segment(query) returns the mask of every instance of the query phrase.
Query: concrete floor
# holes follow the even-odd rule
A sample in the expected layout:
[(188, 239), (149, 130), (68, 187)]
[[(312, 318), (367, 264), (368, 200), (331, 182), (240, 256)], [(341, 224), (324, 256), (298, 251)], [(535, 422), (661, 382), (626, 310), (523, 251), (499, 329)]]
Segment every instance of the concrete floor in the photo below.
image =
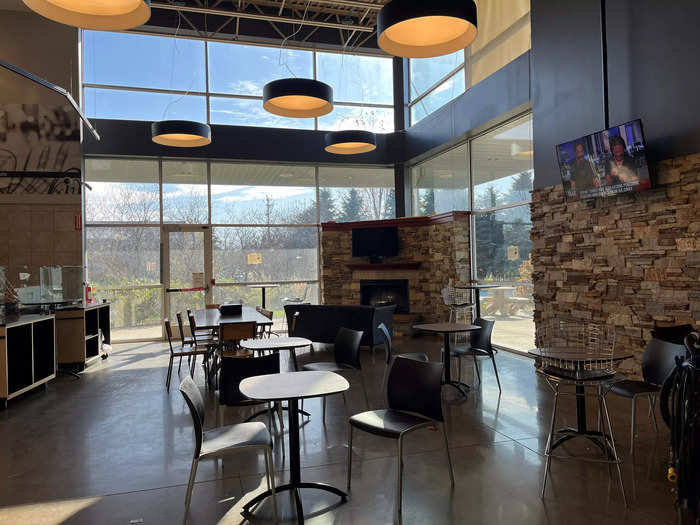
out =
[[(13, 401), (0, 416), (0, 524), (170, 524), (183, 522), (183, 503), (193, 447), (192, 421), (174, 379), (170, 393), (165, 391), (166, 345), (154, 343), (116, 346), (109, 358), (88, 368), (79, 381), (61, 376), (43, 390)], [(655, 433), (640, 402), (636, 459), (628, 453), (629, 402), (611, 398), (611, 411), (619, 449), (623, 449), (624, 475), (630, 506), (625, 509), (616, 476), (611, 478), (606, 465), (553, 459), (552, 476), (544, 501), (538, 497), (544, 464), (543, 456), (552, 398), (545, 381), (535, 374), (531, 359), (502, 352), (497, 358), (504, 393), (500, 397), (490, 363), (483, 362), (482, 382), (462, 404), (445, 403), (445, 412), (457, 484), (451, 489), (440, 434), (425, 429), (407, 439), (404, 477), (404, 524), (564, 524), (568, 525), (669, 524), (675, 522), (671, 487), (664, 479), (667, 435)], [(353, 449), (353, 491), (347, 504), (339, 505), (336, 498), (308, 491), (303, 494), (308, 524), (391, 524), (394, 512), (396, 460), (395, 442), (357, 432)], [(191, 524), (241, 523), (241, 505), (264, 487), (264, 462), (255, 453), (241, 452), (219, 463), (204, 461), (199, 468), (189, 518)], [(305, 403), (313, 418), (301, 430), (302, 478), (345, 487), (346, 416), (340, 395), (329, 398), (326, 426), (322, 425), (320, 399)], [(380, 388), (384, 367), (381, 352), (363, 351), (364, 380), (373, 409), (383, 406)], [(397, 342), (398, 351), (427, 350), (433, 360), (439, 360), (439, 339), (425, 338)], [(366, 410), (360, 384), (354, 379), (348, 396), (350, 411)], [(575, 423), (572, 398), (561, 401), (557, 427)], [(275, 465), (278, 484), (289, 478), (276, 435)], [(585, 441), (563, 446), (568, 453), (595, 457), (596, 451)], [(281, 496), (278, 503), (288, 523), (293, 523), (293, 514), (287, 498)], [(300, 362), (328, 359), (328, 352), (320, 350), (300, 356)], [(271, 523), (271, 506), (260, 507), (255, 523)], [(473, 385), (472, 365), (464, 362), (464, 378)], [(227, 424), (240, 420), (241, 412), (229, 408)], [(206, 427), (214, 424), (211, 409)], [(201, 368), (195, 378), (203, 386)]]

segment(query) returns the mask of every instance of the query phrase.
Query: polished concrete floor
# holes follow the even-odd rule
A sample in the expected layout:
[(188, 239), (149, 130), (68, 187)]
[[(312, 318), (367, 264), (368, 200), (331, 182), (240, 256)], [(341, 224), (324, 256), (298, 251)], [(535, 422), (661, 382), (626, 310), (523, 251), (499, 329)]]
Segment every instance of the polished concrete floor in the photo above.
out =
[[(45, 390), (14, 400), (0, 416), (0, 524), (164, 524), (181, 523), (193, 444), (191, 417), (174, 381), (170, 393), (165, 391), (166, 345), (156, 343), (115, 346), (108, 359), (90, 366), (78, 381), (62, 375)], [(441, 435), (426, 429), (407, 438), (405, 462), (403, 524), (668, 524), (675, 522), (671, 486), (664, 480), (667, 434), (654, 432), (643, 402), (639, 406), (637, 448), (634, 460), (628, 450), (630, 413), (629, 402), (611, 398), (613, 425), (624, 462), (623, 473), (630, 505), (624, 507), (618, 482), (605, 464), (553, 459), (552, 474), (544, 501), (539, 498), (544, 463), (543, 455), (552, 402), (551, 392), (544, 380), (535, 373), (531, 359), (502, 352), (497, 358), (504, 393), (500, 394), (489, 362), (482, 362), (482, 385), (477, 385), (464, 403), (454, 403), (446, 389), (445, 412), (456, 481), (451, 489)], [(396, 459), (395, 442), (357, 432), (353, 448), (353, 490), (348, 502), (340, 506), (334, 497), (308, 491), (303, 494), (308, 524), (391, 524), (394, 515)], [(189, 519), (191, 524), (242, 523), (241, 506), (264, 487), (264, 461), (253, 452), (242, 452), (219, 462), (203, 461), (198, 472)], [(326, 426), (321, 423), (321, 400), (306, 401), (312, 417), (301, 429), (302, 478), (345, 487), (347, 447), (346, 413), (340, 395), (329, 398)], [(363, 378), (372, 408), (382, 407), (383, 351), (363, 351)], [(396, 342), (400, 351), (424, 350), (439, 360), (439, 339), (422, 338)], [(361, 383), (354, 378), (348, 399), (351, 412), (366, 410)], [(561, 401), (557, 426), (572, 425), (576, 421), (572, 398)], [(275, 464), (277, 483), (286, 481), (289, 471), (276, 434)], [(562, 448), (570, 454), (592, 457), (598, 452), (587, 442), (574, 442)], [(271, 505), (260, 506), (253, 523), (271, 523)], [(288, 498), (279, 496), (280, 508), (287, 524), (294, 521)], [(300, 356), (302, 362), (327, 359), (329, 354), (321, 349)], [(472, 363), (463, 363), (463, 379), (474, 384)], [(226, 423), (238, 421), (242, 414), (229, 408)], [(195, 377), (203, 387), (202, 369)], [(206, 426), (214, 423), (211, 409)]]

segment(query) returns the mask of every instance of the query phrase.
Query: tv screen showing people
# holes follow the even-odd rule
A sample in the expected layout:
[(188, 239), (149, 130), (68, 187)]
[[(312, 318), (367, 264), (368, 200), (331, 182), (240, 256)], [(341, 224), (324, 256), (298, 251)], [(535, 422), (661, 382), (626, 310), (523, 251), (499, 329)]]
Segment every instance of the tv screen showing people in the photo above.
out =
[(562, 179), (567, 199), (584, 199), (645, 190), (651, 188), (651, 180), (647, 161), (643, 131), (641, 120), (637, 120), (558, 145), (556, 149)]

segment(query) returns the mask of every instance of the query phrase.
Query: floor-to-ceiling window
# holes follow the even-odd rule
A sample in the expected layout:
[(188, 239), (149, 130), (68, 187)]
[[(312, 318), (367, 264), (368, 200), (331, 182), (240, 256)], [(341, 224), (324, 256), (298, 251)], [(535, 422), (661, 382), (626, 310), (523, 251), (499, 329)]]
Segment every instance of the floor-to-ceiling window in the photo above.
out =
[(409, 80), (410, 120), (412, 125), (418, 122), (530, 49), (530, 0), (476, 0), (478, 11), (478, 35), (475, 41), (467, 48), (448, 55), (432, 58), (409, 60)]
[(492, 341), (498, 345), (519, 350), (529, 350), (534, 342), (531, 251), (530, 230), (530, 193), (533, 183), (532, 140), (532, 122), (530, 114), (507, 122), (460, 145), (412, 167), (411, 171), (413, 215), (428, 215), (456, 210), (471, 211), (472, 280), (498, 286), (481, 293), (482, 316), (496, 320)]
[(112, 304), (113, 340), (132, 340), (161, 338), (163, 317), (168, 317), (173, 323), (176, 312), (240, 299), (248, 305), (261, 305), (261, 290), (250, 285), (272, 284), (266, 293), (266, 306), (274, 312), (276, 323), (282, 324), (284, 299), (296, 297), (313, 303), (319, 300), (319, 226), (321, 222), (383, 219), (395, 217), (394, 169), (370, 167), (301, 166), (170, 159), (87, 158), (85, 168), (85, 179), (92, 189), (86, 191), (85, 205), (87, 281), (94, 289), (97, 300), (108, 299)]
[[(234, 43), (142, 34), (83, 31), (83, 105), (88, 117), (97, 118), (153, 121), (171, 119), (194, 120), (214, 124), (321, 130), (364, 129), (380, 133), (394, 132), (393, 105), (393, 70), (391, 57), (329, 52)], [(276, 116), (264, 110), (262, 103), (263, 87), (267, 82), (286, 77), (315, 78), (330, 84), (334, 89), (335, 109), (331, 114), (315, 119), (295, 119)]]

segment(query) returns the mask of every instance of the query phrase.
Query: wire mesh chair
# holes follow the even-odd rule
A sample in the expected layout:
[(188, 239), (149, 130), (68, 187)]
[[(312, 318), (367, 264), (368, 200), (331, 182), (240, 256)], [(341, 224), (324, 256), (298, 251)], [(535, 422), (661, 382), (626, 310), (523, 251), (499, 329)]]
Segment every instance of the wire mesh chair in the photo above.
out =
[[(453, 322), (457, 323), (461, 321), (465, 324), (469, 324), (475, 316), (474, 304), (472, 303), (471, 290), (457, 288), (450, 285), (441, 290), (444, 303), (449, 309), (450, 314), (448, 322)], [(455, 334), (455, 344), (466, 343), (468, 334)]]
[[(554, 400), (546, 449), (546, 465), (543, 478), (541, 497), (544, 498), (552, 458), (573, 459), (565, 456), (554, 456), (553, 451), (565, 442), (578, 437), (585, 437), (596, 445), (605, 457), (601, 459), (592, 458), (588, 461), (599, 461), (616, 465), (625, 506), (627, 502), (621, 470), (621, 460), (616, 449), (606, 398), (615, 372), (615, 333), (614, 326), (577, 320), (553, 319), (538, 326), (536, 341), (541, 359), (541, 371), (554, 393)], [(555, 425), (559, 396), (575, 394), (577, 411), (577, 428), (566, 428), (555, 430)], [(589, 430), (587, 426), (586, 409), (586, 388), (594, 390), (598, 405), (598, 431)], [(574, 386), (573, 392), (562, 389), (567, 385)]]

